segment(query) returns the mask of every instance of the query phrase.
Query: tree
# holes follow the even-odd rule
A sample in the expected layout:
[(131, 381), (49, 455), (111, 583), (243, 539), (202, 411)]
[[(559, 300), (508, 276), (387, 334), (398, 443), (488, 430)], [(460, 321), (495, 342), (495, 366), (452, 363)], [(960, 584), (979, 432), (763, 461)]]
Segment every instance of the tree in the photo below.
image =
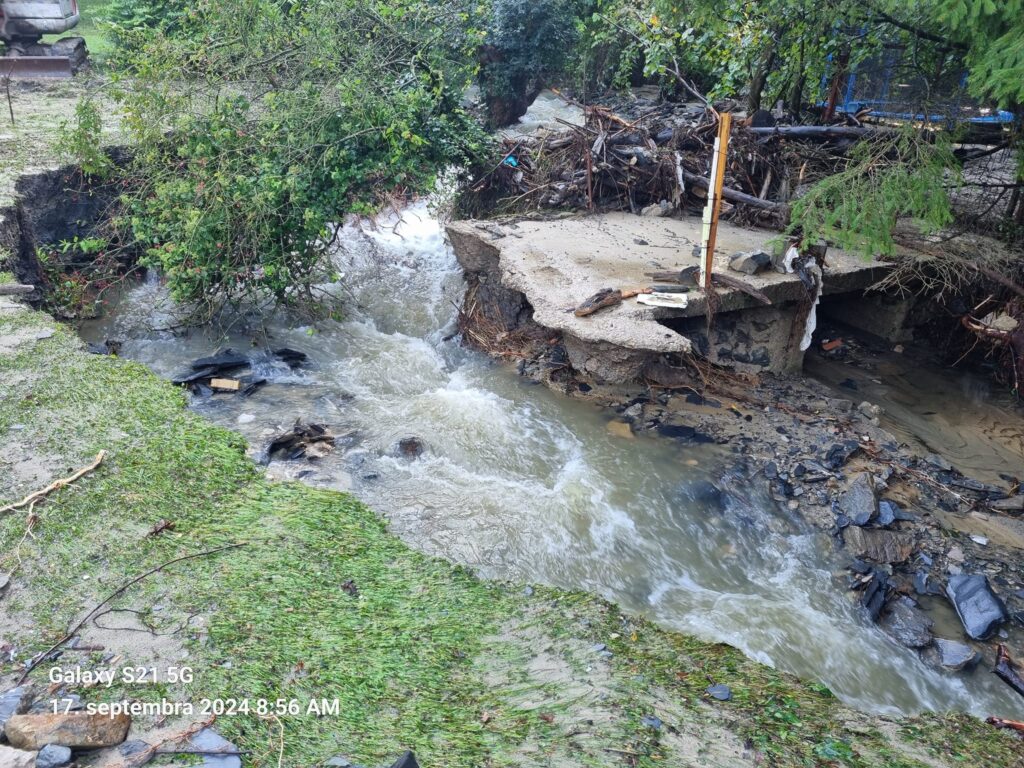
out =
[(429, 190), (440, 169), (468, 164), (487, 139), (480, 128), (457, 104), (473, 70), (472, 56), (480, 41), (468, 4), (453, 0), (378, 2), (371, 0), (314, 0), (300, 4), (275, 0), (209, 0), (190, 9), (188, 23), (172, 28), (157, 24), (116, 57), (115, 95), (134, 149), (134, 161), (121, 172), (126, 190), (112, 237), (142, 253), (142, 263), (162, 270), (174, 296), (209, 314), (228, 304), (278, 303), (315, 308), (323, 297), (316, 286), (329, 279), (333, 224), (351, 213), (370, 213), (390, 199)]
[(519, 119), (546, 84), (563, 70), (576, 39), (576, 20), (575, 5), (572, 0), (495, 0), (486, 39), (480, 53), (481, 62), (479, 80), (487, 111), (488, 125), (493, 128), (510, 125)]

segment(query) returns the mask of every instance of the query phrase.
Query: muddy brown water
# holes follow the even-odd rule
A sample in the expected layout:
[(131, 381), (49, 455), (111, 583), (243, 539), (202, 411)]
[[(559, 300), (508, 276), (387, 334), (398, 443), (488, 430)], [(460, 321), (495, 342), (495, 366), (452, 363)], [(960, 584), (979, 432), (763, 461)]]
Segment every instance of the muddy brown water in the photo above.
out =
[(817, 354), (807, 354), (804, 371), (830, 386), (839, 396), (857, 403), (866, 401), (882, 407), (881, 422), (884, 428), (922, 454), (934, 453), (942, 456), (965, 475), (1001, 487), (1007, 487), (1006, 476), (1020, 478), (1024, 467), (1024, 412), (1004, 388), (972, 371), (943, 367), (913, 354), (858, 348), (849, 359), (830, 359)]
[[(456, 310), (465, 286), (438, 223), (418, 206), (388, 227), (346, 226), (336, 258), (350, 309), (348, 320), (307, 327), (280, 317), (262, 322), (272, 345), (307, 351), (310, 362), (294, 370), (265, 356), (249, 332), (197, 329), (185, 334), (158, 330), (174, 325), (174, 314), (157, 279), (130, 289), (109, 316), (82, 329), (87, 340), (122, 339), (124, 356), (144, 362), (162, 376), (171, 377), (224, 344), (251, 353), (255, 370), (270, 382), (253, 396), (219, 395), (190, 401), (197, 412), (248, 437), (255, 455), (268, 438), (299, 419), (326, 423), (343, 437), (336, 452), (319, 462), (273, 462), (269, 474), (351, 491), (391, 521), (392, 530), (415, 548), (472, 566), (483, 575), (590, 590), (667, 627), (736, 646), (754, 658), (827, 685), (846, 703), (871, 712), (959, 711), (1020, 717), (1023, 702), (985, 670), (952, 676), (931, 669), (872, 625), (844, 591), (843, 559), (832, 556), (830, 540), (763, 496), (759, 486), (732, 472), (732, 454), (717, 446), (682, 446), (657, 437), (630, 438), (600, 410), (524, 382), (510, 370), (463, 348), (453, 336)], [(421, 439), (426, 450), (416, 459), (401, 458), (396, 443), (412, 435)]]

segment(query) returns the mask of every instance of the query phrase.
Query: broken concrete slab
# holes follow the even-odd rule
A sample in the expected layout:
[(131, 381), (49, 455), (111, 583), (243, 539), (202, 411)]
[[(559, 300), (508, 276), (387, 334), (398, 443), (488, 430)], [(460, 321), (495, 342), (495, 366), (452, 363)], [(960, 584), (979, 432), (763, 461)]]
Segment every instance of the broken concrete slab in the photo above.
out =
[[(506, 236), (495, 240), (493, 222), (455, 221), (446, 229), (459, 262), (468, 273), (486, 275), (506, 289), (522, 295), (533, 310), (533, 320), (541, 326), (560, 332), (577, 347), (593, 344), (605, 344), (635, 353), (631, 378), (639, 377), (643, 364), (663, 355), (688, 353), (694, 345), (688, 336), (666, 327), (661, 320), (704, 317), (708, 301), (701, 291), (691, 291), (687, 308), (644, 307), (631, 300), (591, 317), (579, 318), (567, 311), (607, 286), (625, 289), (644, 287), (651, 282), (643, 273), (653, 271), (680, 271), (699, 262), (692, 249), (700, 243), (702, 221), (697, 217), (652, 219), (621, 213), (611, 213), (551, 220), (523, 221), (501, 227)], [(887, 267), (880, 263), (832, 249), (825, 272), (825, 293), (861, 290), (874, 282)], [(769, 234), (722, 223), (719, 229), (714, 271), (726, 274), (730, 253), (768, 251)], [(808, 292), (797, 275), (768, 272), (741, 278), (751, 288), (767, 295), (776, 306), (805, 300)], [(750, 295), (734, 288), (716, 289), (716, 310), (719, 314), (759, 308), (778, 318), (795, 316), (795, 304), (783, 310), (759, 305)], [(732, 356), (725, 363), (789, 371), (794, 362), (784, 355), (777, 360), (743, 351), (750, 363)], [(624, 365), (612, 372), (620, 376), (627, 371)]]

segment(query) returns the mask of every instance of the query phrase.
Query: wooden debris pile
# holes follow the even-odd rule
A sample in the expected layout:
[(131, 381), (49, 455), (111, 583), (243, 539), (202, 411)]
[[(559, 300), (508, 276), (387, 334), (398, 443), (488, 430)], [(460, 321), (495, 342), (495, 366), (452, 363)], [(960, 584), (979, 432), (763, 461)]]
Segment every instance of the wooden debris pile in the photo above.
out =
[[(504, 137), (500, 162), (482, 173), (461, 199), (465, 214), (476, 216), (497, 213), (515, 214), (537, 209), (623, 210), (657, 216), (688, 205), (699, 210), (706, 197), (712, 150), (717, 126), (717, 114), (709, 109), (690, 109), (684, 112), (658, 110), (633, 120), (624, 119), (603, 106), (587, 106), (584, 126), (561, 121), (563, 131)], [(731, 219), (780, 226), (788, 221), (788, 202), (798, 186), (832, 172), (843, 148), (869, 133), (869, 129), (833, 126), (751, 127), (741, 120), (732, 134), (724, 195)]]

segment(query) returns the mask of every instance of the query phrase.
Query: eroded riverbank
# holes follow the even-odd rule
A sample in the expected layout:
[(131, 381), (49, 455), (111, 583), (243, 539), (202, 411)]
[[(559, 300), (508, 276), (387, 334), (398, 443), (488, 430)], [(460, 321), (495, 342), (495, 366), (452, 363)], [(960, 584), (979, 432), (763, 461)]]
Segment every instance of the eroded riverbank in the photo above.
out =
[[(172, 557), (242, 541), (245, 547), (165, 571), (122, 596), (110, 618), (129, 623), (135, 610), (149, 633), (86, 626), (80, 638), (105, 644), (105, 652), (73, 654), (65, 661), (102, 669), (110, 652), (133, 664), (190, 664), (197, 672), (194, 684), (157, 689), (52, 691), (113, 698), (193, 700), (200, 696), (339, 697), (344, 705), (338, 718), (285, 717), (279, 723), (251, 715), (221, 718), (216, 727), (243, 749), (253, 765), (276, 764), (282, 748), (286, 765), (317, 765), (338, 754), (373, 765), (413, 747), (424, 765), (657, 765), (706, 761), (716, 765), (839, 763), (854, 766), (945, 766), (954, 754), (969, 754), (979, 766), (1022, 765), (1016, 739), (970, 717), (887, 719), (858, 715), (814, 685), (803, 685), (728, 648), (662, 631), (585, 595), (477, 581), (455, 567), (416, 554), (385, 533), (373, 513), (344, 494), (263, 480), (236, 437), (185, 411), (182, 393), (133, 363), (86, 354), (73, 334), (39, 313), (5, 310), (0, 316), (0, 428), (15, 464), (35, 466), (33, 474), (1, 472), (3, 498), (17, 497), (108, 449), (108, 458), (95, 475), (50, 498), (40, 511), (33, 537), (24, 540), (24, 518), (7, 515), (0, 523), (5, 565), (14, 572), (1, 602), (5, 684), (17, 676), (19, 667), (66, 630), (67, 624), (125, 580)], [(139, 718), (130, 737), (152, 742), (187, 728), (188, 722), (156, 723)], [(720, 702), (705, 692), (712, 682), (730, 686), (731, 700)], [(119, 754), (100, 753), (87, 760), (124, 764)], [(164, 520), (175, 523), (159, 535), (146, 535)], [(350, 579), (359, 594), (341, 588)]]
[[(396, 230), (347, 228), (338, 261), (353, 310), (348, 321), (307, 327), (276, 321), (265, 327), (271, 338), (240, 332), (173, 333), (159, 283), (140, 286), (124, 300), (112, 319), (88, 329), (91, 339), (119, 338), (123, 355), (141, 360), (169, 379), (221, 345), (249, 351), (255, 373), (270, 383), (249, 397), (222, 395), (193, 397), (194, 410), (247, 436), (253, 455), (297, 419), (328, 424), (342, 438), (339, 450), (318, 462), (274, 462), (268, 472), (353, 492), (387, 517), (393, 530), (417, 548), (462, 562), (487, 575), (529, 579), (599, 593), (666, 626), (737, 646), (755, 658), (825, 683), (847, 702), (868, 710), (896, 712), (957, 709), (982, 715), (1020, 711), (1015, 695), (983, 669), (957, 676), (932, 668), (911, 651), (893, 644), (846, 591), (848, 554), (835, 551), (828, 532), (834, 520), (828, 496), (841, 486), (836, 478), (825, 488), (808, 483), (806, 496), (772, 498), (773, 486), (761, 475), (764, 452), (778, 452), (784, 440), (793, 455), (843, 431), (861, 439), (855, 413), (833, 423), (785, 415), (789, 435), (779, 436), (780, 415), (739, 400), (735, 411), (634, 391), (573, 386), (569, 401), (462, 347), (454, 337), (455, 309), (463, 290), (461, 275), (435, 221), (414, 208)], [(252, 347), (293, 347), (309, 353), (309, 363), (293, 371)], [(402, 438), (419, 438), (425, 450), (411, 459), (397, 448)], [(670, 443), (673, 425), (684, 440)], [(708, 443), (684, 438), (711, 435)], [(612, 418), (607, 405), (624, 414)]]

